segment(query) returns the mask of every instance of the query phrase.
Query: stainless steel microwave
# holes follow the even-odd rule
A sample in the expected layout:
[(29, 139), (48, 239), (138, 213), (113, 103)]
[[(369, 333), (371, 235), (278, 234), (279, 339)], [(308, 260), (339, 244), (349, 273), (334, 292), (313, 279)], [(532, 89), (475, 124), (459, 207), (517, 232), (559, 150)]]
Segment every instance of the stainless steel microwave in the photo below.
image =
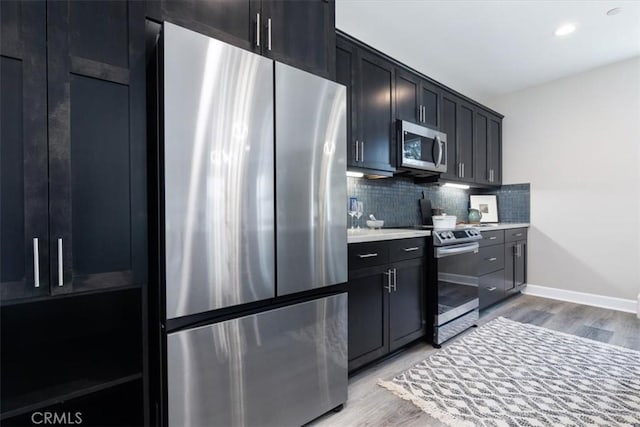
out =
[(400, 148), (398, 155), (398, 167), (404, 169), (410, 169), (416, 172), (420, 171), (425, 171), (424, 175), (429, 175), (437, 173), (442, 173), (447, 171), (447, 138), (446, 134), (408, 121), (398, 120), (397, 124), (398, 130), (398, 140)]

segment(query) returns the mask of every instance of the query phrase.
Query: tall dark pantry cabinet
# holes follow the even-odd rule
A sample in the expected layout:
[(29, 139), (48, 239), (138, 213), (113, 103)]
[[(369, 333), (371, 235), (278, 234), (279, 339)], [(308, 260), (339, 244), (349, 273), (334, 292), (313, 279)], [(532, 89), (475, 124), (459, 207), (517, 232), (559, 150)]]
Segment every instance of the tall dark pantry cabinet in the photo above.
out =
[(132, 425), (144, 423), (143, 398), (143, 296), (146, 287), (147, 267), (144, 2), (97, 1), (1, 1), (0, 6), (0, 138), (0, 241), (1, 389), (0, 424), (5, 425), (33, 425), (52, 419), (64, 424), (103, 425)]

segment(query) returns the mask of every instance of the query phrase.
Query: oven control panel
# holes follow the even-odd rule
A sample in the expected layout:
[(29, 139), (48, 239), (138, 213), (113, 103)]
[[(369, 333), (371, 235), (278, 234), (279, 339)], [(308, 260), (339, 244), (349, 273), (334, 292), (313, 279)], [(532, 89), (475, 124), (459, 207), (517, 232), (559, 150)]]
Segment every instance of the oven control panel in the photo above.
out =
[(443, 230), (433, 231), (434, 246), (440, 246), (470, 242), (483, 239), (481, 233), (476, 228), (466, 228), (465, 229)]

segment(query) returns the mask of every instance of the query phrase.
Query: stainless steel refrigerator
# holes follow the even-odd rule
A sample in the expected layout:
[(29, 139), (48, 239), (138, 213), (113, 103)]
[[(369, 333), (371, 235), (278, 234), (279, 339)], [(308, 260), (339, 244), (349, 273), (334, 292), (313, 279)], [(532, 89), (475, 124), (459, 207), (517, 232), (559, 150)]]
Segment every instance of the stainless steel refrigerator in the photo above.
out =
[(166, 336), (166, 398), (168, 426), (240, 425), (300, 425), (344, 403), (347, 397), (347, 296), (330, 287), (347, 281), (346, 204), (346, 87), (183, 28), (165, 22), (162, 37), (162, 157), (164, 237), (164, 273)]

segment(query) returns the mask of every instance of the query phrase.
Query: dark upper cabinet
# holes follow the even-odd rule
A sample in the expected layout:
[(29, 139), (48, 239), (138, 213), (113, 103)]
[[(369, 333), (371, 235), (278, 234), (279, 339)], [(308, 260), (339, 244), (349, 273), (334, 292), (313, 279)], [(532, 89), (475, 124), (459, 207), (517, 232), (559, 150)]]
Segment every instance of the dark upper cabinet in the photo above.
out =
[(475, 161), (477, 174), (476, 172), (475, 183), (491, 185), (501, 185), (501, 152), (502, 148), (501, 137), (501, 130), (502, 126), (501, 119), (484, 110), (478, 110), (476, 113), (476, 152)]
[(473, 183), (475, 172), (474, 160), (476, 149), (475, 143), (476, 139), (475, 127), (476, 123), (475, 110), (474, 106), (464, 101), (447, 91), (443, 91), (441, 99), (440, 130), (447, 135), (447, 160), (448, 164), (447, 171), (441, 175), (441, 179)]
[(483, 184), (489, 184), (489, 174), (487, 166), (488, 158), (488, 137), (489, 121), (488, 114), (483, 111), (477, 111), (475, 114), (475, 138), (476, 142), (475, 151), (475, 164), (477, 171), (475, 182)]
[(502, 119), (496, 116), (489, 115), (488, 142), (487, 168), (488, 172), (489, 182), (492, 185), (501, 185), (502, 181)]
[(395, 170), (394, 135), (395, 131), (394, 80), (394, 69), (392, 64), (370, 51), (342, 37), (338, 37), (336, 44), (336, 80), (347, 87), (347, 111), (348, 166), (375, 174), (391, 175)]
[(477, 153), (475, 141), (476, 141), (476, 134), (475, 130), (477, 123), (474, 107), (468, 103), (460, 101), (458, 110), (457, 147), (457, 153), (456, 172), (459, 180), (465, 182), (474, 182), (474, 177), (476, 173), (474, 169), (474, 159)]
[(441, 178), (449, 180), (457, 180), (459, 171), (457, 156), (459, 112), (458, 109), (459, 100), (448, 93), (443, 93), (441, 105), (441, 121), (440, 130), (447, 135), (447, 151), (446, 155), (447, 167), (447, 171), (441, 174)]
[(347, 90), (347, 162), (348, 165), (357, 165), (357, 159), (356, 150), (360, 148), (356, 140), (353, 130), (357, 112), (355, 108), (356, 103), (353, 78), (355, 73), (356, 53), (356, 46), (346, 42), (339, 38), (336, 40), (336, 81), (346, 86)]
[(262, 19), (263, 30), (262, 53), (277, 60), (315, 73), (330, 78), (334, 78), (335, 62), (335, 0), (262, 0)]
[[(2, 1), (2, 17), (18, 25), (3, 25), (3, 31), (14, 31), (19, 39), (3, 36), (2, 55), (2, 228), (2, 302), (37, 296), (140, 285), (146, 277), (145, 85), (144, 36), (144, 11), (140, 2), (83, 1), (21, 2), (16, 6)], [(39, 269), (39, 282), (33, 275)], [(4, 186), (11, 184), (11, 189), (4, 192)], [(4, 105), (21, 106), (17, 110)]]
[(47, 3), (49, 143), (49, 202), (51, 289), (53, 294), (139, 285), (146, 275), (145, 186), (145, 145), (139, 142), (144, 140), (144, 80), (145, 76), (143, 11), (140, 3), (103, 1), (61, 1)]
[(15, 299), (34, 297), (49, 294), (48, 239), (47, 135), (46, 74), (46, 4), (41, 2), (1, 1), (0, 7), (0, 118), (2, 125), (0, 129), (0, 205), (2, 210), (0, 216), (0, 300), (4, 302)]
[(357, 164), (366, 168), (387, 171), (394, 171), (395, 157), (393, 146), (395, 124), (392, 100), (393, 86), (393, 67), (390, 63), (375, 55), (359, 48), (357, 59), (355, 78), (356, 102), (355, 107), (357, 111), (355, 128), (356, 140), (360, 143), (357, 155)]
[(395, 93), (396, 115), (396, 119), (411, 121), (417, 123), (422, 122), (422, 106), (420, 102), (420, 79), (419, 77), (400, 68), (396, 68), (395, 79)]
[(214, 1), (192, 0), (161, 0), (147, 2), (147, 15), (157, 20), (165, 20), (240, 47), (322, 76), (333, 79), (335, 74), (335, 0), (218, 0)]
[(440, 126), (440, 101), (441, 97), (440, 93), (440, 89), (436, 86), (422, 79), (421, 84), (421, 103), (420, 105), (422, 109), (422, 124), (438, 130)]
[(441, 97), (439, 88), (416, 75), (408, 71), (401, 68), (396, 68), (395, 73), (395, 95), (396, 117), (398, 119), (411, 121), (423, 125), (436, 129), (440, 128), (440, 119)]
[(244, 0), (219, 0), (213, 1), (191, 0), (147, 0), (146, 5), (146, 15), (158, 21), (166, 20), (176, 24), (210, 36), (248, 50), (260, 49), (258, 41), (262, 25), (260, 18), (260, 1)]

